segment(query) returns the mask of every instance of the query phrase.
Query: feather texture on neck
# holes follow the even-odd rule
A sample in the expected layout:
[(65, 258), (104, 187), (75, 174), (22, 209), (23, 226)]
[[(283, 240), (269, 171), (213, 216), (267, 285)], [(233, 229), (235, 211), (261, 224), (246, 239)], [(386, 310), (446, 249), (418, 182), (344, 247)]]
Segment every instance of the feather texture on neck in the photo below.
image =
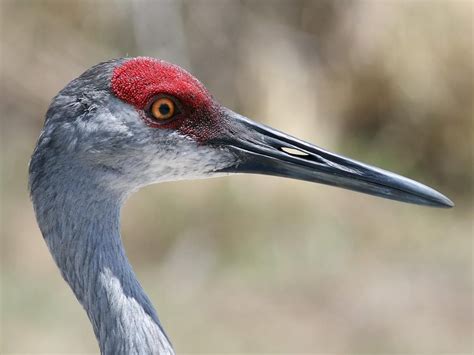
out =
[(173, 349), (161, 326), (157, 314), (138, 281), (125, 254), (120, 235), (119, 219), (121, 206), (126, 194), (107, 189), (95, 175), (87, 173), (87, 169), (76, 167), (69, 160), (67, 169), (62, 169), (60, 174), (56, 173), (61, 167), (49, 165), (49, 161), (35, 154), (30, 167), (30, 188), (37, 219), (46, 242), (63, 276), (86, 311), (90, 319), (102, 354), (173, 354)]

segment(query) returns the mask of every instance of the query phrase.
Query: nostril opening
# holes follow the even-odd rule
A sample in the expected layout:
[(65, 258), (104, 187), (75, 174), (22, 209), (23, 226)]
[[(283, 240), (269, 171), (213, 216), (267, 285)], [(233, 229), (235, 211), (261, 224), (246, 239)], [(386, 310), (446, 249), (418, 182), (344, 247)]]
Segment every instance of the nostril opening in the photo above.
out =
[(325, 160), (318, 155), (316, 154), (311, 154), (299, 149), (290, 147), (286, 147), (280, 146), (279, 150), (291, 156), (296, 157), (310, 161), (317, 164), (325, 165)]
[(309, 154), (305, 152), (295, 148), (285, 147), (280, 147), (280, 150), (288, 154), (295, 156), (304, 157), (309, 156)]

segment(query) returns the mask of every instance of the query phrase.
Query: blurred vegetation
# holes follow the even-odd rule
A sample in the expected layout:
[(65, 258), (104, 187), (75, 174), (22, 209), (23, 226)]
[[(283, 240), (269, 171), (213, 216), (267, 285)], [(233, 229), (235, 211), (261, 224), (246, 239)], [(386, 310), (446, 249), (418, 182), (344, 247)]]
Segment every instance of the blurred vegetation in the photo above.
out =
[(328, 0), (204, 1), (54, 1), (0, 0), (1, 77), (0, 114), (1, 129), (1, 353), (97, 352), (94, 336), (85, 315), (57, 271), (38, 231), (27, 192), (27, 165), (51, 98), (68, 82), (93, 64), (113, 57), (145, 55), (157, 57), (182, 65), (199, 78), (223, 105), (269, 125), (348, 156), (416, 178), (448, 194), (458, 205), (452, 210), (436, 210), (391, 202), (322, 186), (267, 177), (247, 176), (205, 181), (171, 183), (147, 188), (132, 197), (124, 208), (123, 233), (128, 254), (179, 353), (196, 352), (471, 353), (473, 324), (472, 288), (473, 142), (473, 3), (469, 1), (332, 1)]

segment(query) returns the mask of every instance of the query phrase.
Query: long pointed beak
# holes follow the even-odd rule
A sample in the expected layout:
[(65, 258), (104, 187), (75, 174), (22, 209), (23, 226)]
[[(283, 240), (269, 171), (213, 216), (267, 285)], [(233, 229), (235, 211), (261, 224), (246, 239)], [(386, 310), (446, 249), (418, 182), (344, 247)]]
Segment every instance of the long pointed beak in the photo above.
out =
[(445, 196), (431, 188), (412, 180), (390, 172), (332, 153), (261, 124), (256, 123), (228, 109), (224, 109), (222, 114), (229, 129), (227, 133), (215, 139), (212, 143), (231, 150), (237, 157), (236, 164), (221, 170), (219, 172), (238, 173), (249, 173), (270, 175), (290, 178), (326, 184), (394, 200), (416, 204), (437, 207), (449, 208), (454, 206), (453, 202)]

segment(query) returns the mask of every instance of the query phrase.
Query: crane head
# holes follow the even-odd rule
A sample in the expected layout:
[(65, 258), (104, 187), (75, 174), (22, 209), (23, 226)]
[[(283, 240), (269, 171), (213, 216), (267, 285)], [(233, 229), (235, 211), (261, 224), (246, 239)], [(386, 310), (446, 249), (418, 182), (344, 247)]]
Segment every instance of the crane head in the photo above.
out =
[(197, 79), (178, 66), (154, 58), (139, 57), (113, 60), (93, 67), (67, 85), (54, 99), (48, 111), (44, 129), (37, 148), (52, 149), (56, 159), (80, 166), (82, 170), (107, 188), (131, 191), (148, 184), (161, 181), (209, 177), (238, 173), (251, 173), (271, 175), (327, 184), (395, 200), (438, 207), (452, 207), (453, 203), (445, 196), (426, 186), (393, 173), (340, 156), (244, 117), (220, 105)]

